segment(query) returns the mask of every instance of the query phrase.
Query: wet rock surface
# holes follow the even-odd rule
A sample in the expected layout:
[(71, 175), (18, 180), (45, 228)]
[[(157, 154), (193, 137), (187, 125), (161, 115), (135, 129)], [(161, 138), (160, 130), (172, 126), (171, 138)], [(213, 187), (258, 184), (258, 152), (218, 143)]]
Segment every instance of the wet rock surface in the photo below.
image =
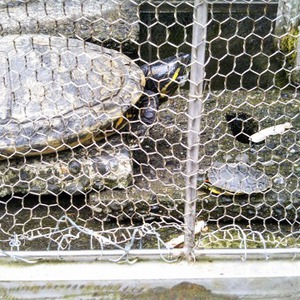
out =
[(61, 151), (56, 154), (46, 155), (34, 157), (26, 157), (0, 161), (0, 196), (3, 197), (8, 195), (21, 194), (25, 195), (30, 193), (40, 195), (47, 194), (58, 195), (64, 192), (73, 195), (85, 193), (94, 190), (98, 191), (109, 188), (125, 188), (132, 182), (132, 166), (129, 152), (127, 148), (121, 145), (113, 146), (108, 143), (100, 145), (96, 144), (92, 145), (88, 148), (78, 147), (72, 150)]
[(105, 1), (99, 0), (93, 1), (71, 0), (73, 1), (55, 0), (29, 0), (25, 1), (11, 0), (7, 0), (0, 3), (0, 31), (2, 35), (11, 34), (38, 33), (53, 35), (62, 35), (66, 37), (75, 37), (87, 40), (96, 39), (94, 40), (103, 41), (112, 39), (120, 42), (137, 39), (139, 29), (137, 23), (136, 5), (131, 1)]
[[(216, 158), (221, 159), (225, 162), (234, 162), (241, 158), (241, 154), (247, 159), (247, 163), (264, 172), (272, 181), (272, 189), (264, 194), (252, 195), (248, 197), (237, 197), (233, 200), (224, 196), (218, 199), (229, 203), (233, 201), (229, 208), (225, 208), (226, 212), (232, 211), (229, 216), (248, 219), (259, 218), (268, 218), (280, 221), (285, 218), (289, 220), (294, 220), (298, 218), (299, 198), (298, 184), (299, 180), (299, 173), (296, 168), (299, 164), (299, 155), (297, 154), (299, 146), (299, 120), (300, 116), (299, 111), (299, 95), (292, 92), (281, 92), (275, 90), (265, 93), (259, 91), (232, 93), (226, 93), (218, 95), (212, 95), (207, 101), (207, 129), (203, 137), (203, 141), (207, 141), (201, 152), (203, 158), (208, 154), (214, 158), (203, 159), (203, 162), (210, 161), (214, 161)], [(250, 113), (259, 123), (260, 129), (291, 121), (293, 128), (281, 135), (270, 136), (264, 143), (257, 145), (249, 145), (243, 144), (235, 140), (225, 123), (223, 117), (223, 111), (237, 111)], [(216, 205), (209, 213), (211, 215), (216, 211), (220, 210), (220, 206)], [(213, 135), (217, 141), (208, 138)], [(279, 177), (282, 180), (275, 180)], [(209, 163), (204, 163), (204, 165), (209, 165)], [(208, 210), (204, 206), (203, 210)]]
[[(225, 92), (206, 95), (200, 136), (198, 196), (196, 202), (197, 219), (207, 221), (209, 225), (240, 222), (260, 231), (281, 232), (288, 221), (288, 228), (284, 232), (296, 231), (299, 226), (299, 208), (300, 204), (299, 183), (300, 170), (299, 163), (299, 126), (300, 122), (299, 107), (300, 103), (298, 95), (291, 92), (281, 93), (277, 91), (267, 92), (253, 91), (251, 92)], [(128, 224), (134, 225), (143, 223), (174, 224), (182, 224), (186, 197), (186, 176), (185, 171), (187, 142), (186, 91), (182, 91), (180, 95), (174, 97), (167, 103), (160, 107), (157, 123), (152, 127), (147, 138), (137, 147), (128, 152), (133, 168), (127, 175), (130, 180), (126, 189), (110, 188), (99, 191), (95, 189), (81, 196), (70, 195), (62, 193), (57, 196), (31, 198), (33, 196), (22, 197), (14, 195), (0, 201), (2, 216), (2, 228), (6, 233), (11, 230), (25, 232), (34, 228), (52, 228), (56, 226), (56, 221), (63, 215), (67, 215), (78, 223), (97, 230)], [(203, 176), (215, 161), (230, 163), (245, 162), (267, 175), (272, 182), (272, 188), (264, 193), (238, 196), (215, 195), (202, 189)], [(271, 136), (262, 144), (253, 146), (238, 142), (232, 134), (225, 117), (228, 112), (245, 110), (258, 121), (260, 129), (288, 121), (293, 124), (293, 128), (282, 135)], [(73, 173), (78, 169), (71, 156), (65, 160), (65, 166), (71, 163)], [(165, 240), (170, 240), (170, 234), (174, 232), (174, 228), (170, 232), (166, 230)], [(84, 247), (85, 240), (81, 239), (77, 247)], [(42, 247), (39, 241), (37, 248)]]
[[(199, 161), (199, 188), (197, 204), (198, 217), (207, 220), (229, 221), (233, 219), (250, 222), (259, 219), (267, 219), (277, 222), (288, 220), (295, 221), (298, 217), (300, 196), (298, 188), (299, 180), (299, 163), (300, 97), (292, 92), (285, 92), (273, 91), (266, 93), (259, 91), (251, 92), (234, 92), (207, 94), (205, 100), (205, 109), (202, 118), (202, 129), (199, 139), (200, 144)], [(98, 197), (94, 194), (90, 199), (90, 204), (101, 216), (119, 220), (136, 218), (144, 220), (159, 219), (182, 220), (184, 214), (183, 210), (185, 201), (185, 174), (187, 123), (186, 114), (186, 99), (179, 97), (172, 100), (160, 110), (159, 121), (152, 129), (149, 137), (144, 141), (142, 149), (133, 151), (134, 170), (133, 174), (134, 186), (126, 191), (102, 191)], [(254, 167), (267, 175), (272, 183), (272, 188), (265, 192), (256, 194), (235, 196), (215, 195), (200, 189), (205, 173), (215, 161), (226, 163), (234, 163), (242, 161)], [(293, 128), (282, 135), (269, 136), (264, 143), (257, 145), (244, 144), (237, 141), (228, 127), (225, 114), (239, 111), (249, 113), (259, 124), (260, 129), (286, 122), (292, 122)]]

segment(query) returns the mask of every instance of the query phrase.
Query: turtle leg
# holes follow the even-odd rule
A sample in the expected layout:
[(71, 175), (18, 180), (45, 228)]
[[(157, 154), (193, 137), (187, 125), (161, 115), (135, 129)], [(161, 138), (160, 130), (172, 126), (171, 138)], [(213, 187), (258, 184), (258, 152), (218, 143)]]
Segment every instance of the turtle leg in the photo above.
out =
[(140, 99), (137, 104), (133, 109), (132, 116), (130, 119), (130, 130), (131, 134), (135, 139), (144, 138), (147, 132), (156, 119), (157, 110), (159, 106), (159, 99), (157, 93), (150, 91), (145, 91), (143, 96)]

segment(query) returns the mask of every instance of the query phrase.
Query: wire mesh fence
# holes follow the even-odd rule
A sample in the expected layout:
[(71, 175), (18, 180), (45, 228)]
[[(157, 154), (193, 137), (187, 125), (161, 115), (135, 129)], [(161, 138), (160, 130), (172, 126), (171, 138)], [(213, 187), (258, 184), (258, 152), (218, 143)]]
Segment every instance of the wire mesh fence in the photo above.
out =
[(283, 1), (139, 1), (128, 0), (90, 1), (0, 0), (1, 41), (0, 46), (1, 73), (0, 152), (0, 247), (2, 255), (33, 262), (28, 256), (46, 257), (58, 251), (61, 256), (78, 251), (87, 256), (97, 253), (102, 258), (114, 256), (113, 261), (136, 262), (129, 254), (137, 256), (157, 255), (170, 262), (182, 255), (213, 254), (239, 254), (246, 258), (250, 253), (262, 254), (267, 258), (271, 253), (294, 254), (299, 253), (299, 207), (300, 203), (299, 124), (298, 64), (299, 10), (296, 1), (289, 6)]

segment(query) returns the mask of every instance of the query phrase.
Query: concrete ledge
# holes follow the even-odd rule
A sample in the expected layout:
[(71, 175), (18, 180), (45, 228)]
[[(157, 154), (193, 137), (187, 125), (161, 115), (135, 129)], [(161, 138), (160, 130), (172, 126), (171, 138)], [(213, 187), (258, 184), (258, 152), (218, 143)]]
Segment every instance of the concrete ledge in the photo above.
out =
[[(107, 262), (44, 262), (26, 266), (22, 263), (5, 263), (0, 266), (0, 297), (5, 298), (9, 297), (27, 299), (47, 299), (51, 298), (58, 299), (67, 295), (72, 298), (80, 297), (86, 299), (131, 299), (125, 297), (140, 295), (150, 290), (152, 292), (161, 289), (170, 289), (183, 282), (190, 284), (198, 285), (212, 295), (222, 295), (231, 299), (299, 299), (300, 291), (300, 260), (252, 260), (242, 261), (238, 259), (234, 259), (226, 261), (219, 260), (201, 261), (194, 263), (181, 262), (172, 264), (163, 262), (138, 262), (132, 265)], [(101, 297), (109, 294), (111, 298), (100, 298), (94, 297), (96, 292), (101, 291)], [(207, 297), (207, 299), (220, 299)]]

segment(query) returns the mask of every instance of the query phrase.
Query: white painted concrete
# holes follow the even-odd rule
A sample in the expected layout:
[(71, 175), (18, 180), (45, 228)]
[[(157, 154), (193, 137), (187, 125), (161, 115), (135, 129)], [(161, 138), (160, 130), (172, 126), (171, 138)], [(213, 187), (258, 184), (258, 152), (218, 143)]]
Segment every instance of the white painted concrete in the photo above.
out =
[[(70, 288), (72, 292), (76, 291), (78, 297), (86, 285), (95, 289), (114, 285), (118, 289), (128, 290), (144, 289), (159, 287), (169, 288), (181, 282), (197, 283), (216, 294), (222, 294), (230, 296), (237, 296), (241, 299), (283, 299), (300, 300), (300, 260), (257, 260), (251, 259), (244, 261), (238, 259), (201, 261), (194, 263), (183, 262), (169, 263), (158, 261), (141, 261), (132, 265), (107, 262), (45, 262), (29, 265), (17, 262), (5, 263), (0, 266), (0, 291), (6, 290), (10, 296), (15, 296), (25, 290), (29, 299), (35, 299), (33, 295), (40, 296), (36, 299), (44, 299), (43, 295), (56, 294), (58, 300), (60, 293), (66, 296), (66, 288)], [(31, 296), (30, 292), (31, 288), (34, 292)]]

